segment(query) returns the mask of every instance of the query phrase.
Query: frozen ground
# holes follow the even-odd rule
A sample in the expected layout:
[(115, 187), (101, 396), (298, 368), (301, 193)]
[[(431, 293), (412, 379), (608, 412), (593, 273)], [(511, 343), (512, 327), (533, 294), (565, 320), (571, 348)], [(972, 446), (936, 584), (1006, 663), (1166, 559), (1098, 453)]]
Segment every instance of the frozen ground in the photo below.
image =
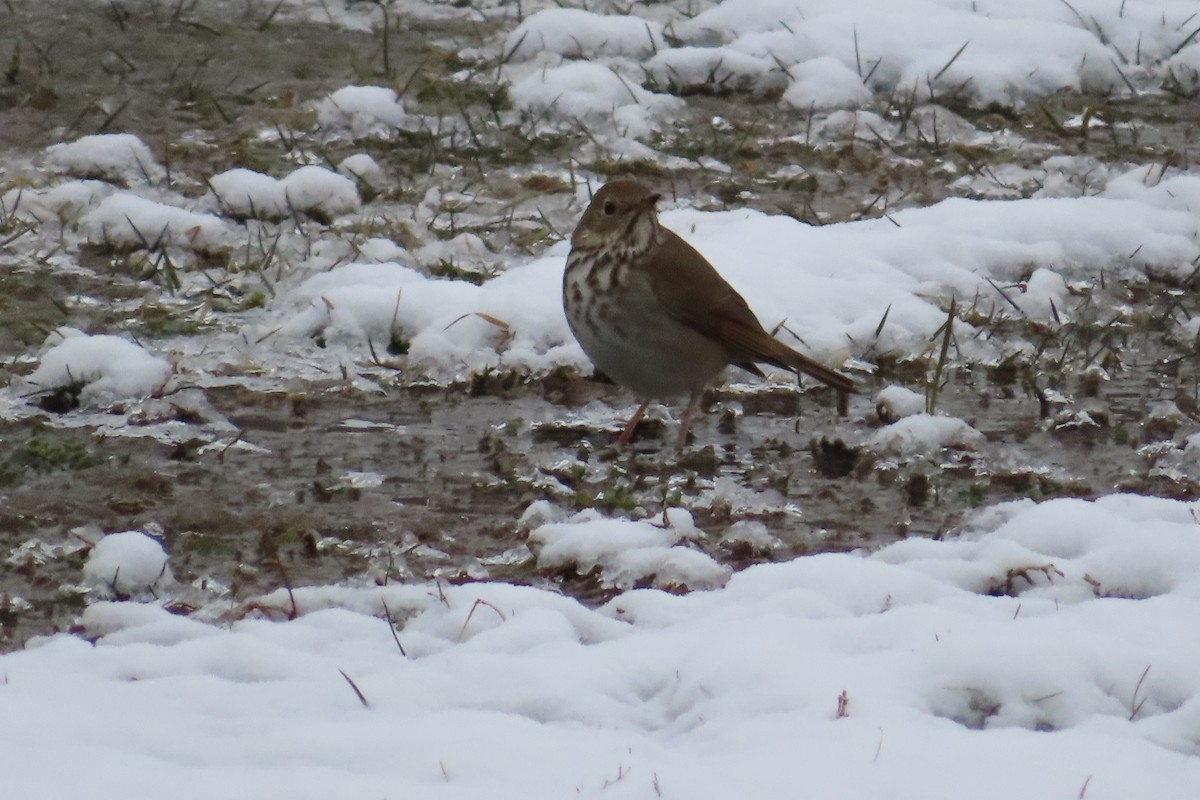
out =
[[(670, 2), (639, 8), (314, 2), (12, 2), (0, 12), (0, 393), (0, 692), (5, 783), (25, 797), (128, 794), (129, 779), (186, 796), (559, 796), (1114, 797), (1195, 797), (1199, 791), (1195, 673), (1200, 474), (1196, 277), (1200, 272), (1200, 173), (1195, 170), (1200, 21), (1191, 2)], [(674, 408), (660, 407), (626, 454), (609, 446), (635, 398), (592, 378), (558, 305), (566, 238), (596, 185), (631, 174), (663, 191), (662, 220), (702, 250), (782, 338), (858, 376), (865, 390), (839, 418), (827, 392), (771, 379), (718, 386), (686, 452), (671, 452)]]

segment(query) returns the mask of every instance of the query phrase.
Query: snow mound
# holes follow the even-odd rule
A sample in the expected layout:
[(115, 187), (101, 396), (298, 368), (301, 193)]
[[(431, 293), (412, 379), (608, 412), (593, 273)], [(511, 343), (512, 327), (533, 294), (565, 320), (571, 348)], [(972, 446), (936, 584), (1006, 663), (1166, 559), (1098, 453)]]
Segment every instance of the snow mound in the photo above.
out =
[(319, 213), (330, 216), (356, 211), (361, 205), (357, 187), (352, 179), (318, 166), (304, 166), (280, 179), (243, 168), (236, 168), (214, 176), (209, 182), (220, 207), (238, 217), (277, 219), (294, 212)]
[(51, 145), (46, 152), (47, 166), (57, 171), (84, 178), (96, 178), (125, 183), (157, 183), (165, 177), (165, 170), (156, 160), (148, 146), (134, 134), (97, 134), (83, 137), (73, 142)]
[(875, 433), (867, 442), (868, 448), (881, 453), (903, 456), (932, 453), (944, 449), (975, 450), (984, 443), (984, 436), (961, 419), (920, 413), (905, 417)]
[(321, 127), (331, 132), (349, 133), (352, 138), (388, 137), (407, 119), (402, 102), (396, 92), (390, 88), (373, 86), (347, 86), (334, 92), (317, 103), (318, 122)]
[(221, 253), (233, 244), (236, 235), (222, 220), (213, 215), (189, 211), (176, 206), (158, 202), (128, 193), (118, 193), (105, 198), (96, 208), (82, 217), (81, 222), (90, 242), (133, 249), (168, 245), (203, 253)]
[[(768, 330), (784, 320), (817, 359), (840, 364), (858, 347), (869, 343), (876, 353), (907, 353), (944, 324), (947, 297), (1008, 310), (1015, 303), (1027, 317), (1051, 322), (1066, 312), (1069, 281), (1099, 281), (1102, 275), (1136, 279), (1150, 273), (1183, 279), (1192, 274), (1200, 251), (1194, 208), (1200, 208), (1200, 176), (1182, 175), (1155, 183), (1137, 171), (1119, 177), (1104, 195), (1078, 198), (1038, 198), (1010, 201), (947, 200), (929, 207), (899, 210), (888, 218), (812, 227), (791, 218), (746, 209), (723, 212), (665, 208), (659, 218), (699, 250), (745, 298)], [(474, 233), (464, 232), (454, 239), (429, 242), (410, 254), (371, 245), (368, 250), (391, 265), (352, 264), (337, 268), (273, 299), (270, 308), (283, 335), (295, 337), (316, 336), (351, 347), (388, 341), (397, 330), (411, 346), (408, 356), (440, 374), (502, 366), (540, 371), (560, 366), (586, 367), (587, 362), (567, 328), (560, 302), (565, 243), (550, 249), (544, 257), (512, 267), (481, 285), (430, 279), (415, 268), (448, 259), (486, 263), (486, 246)], [(973, 335), (963, 322), (957, 339), (969, 359), (1002, 357), (994, 342)], [(746, 242), (755, 242), (754, 258), (747, 257)]]
[(46, 340), (52, 347), (42, 355), (39, 367), (25, 380), (38, 391), (47, 391), (83, 383), (79, 399), (85, 405), (121, 398), (143, 397), (159, 393), (173, 372), (168, 362), (151, 354), (133, 342), (111, 335), (90, 336), (73, 329), (59, 329)]
[(106, 182), (94, 180), (74, 180), (62, 182), (47, 188), (23, 187), (12, 189), (0, 196), (0, 218), (14, 218), (39, 223), (47, 223), (53, 220), (72, 222), (95, 206), (104, 198), (116, 191), (112, 185)]
[(146, 599), (158, 597), (157, 591), (173, 581), (168, 565), (167, 555), (159, 541), (138, 530), (107, 534), (93, 547), (83, 567), (84, 581), (101, 597), (130, 597), (136, 599)]
[(280, 181), (288, 201), (293, 208), (308, 212), (320, 212), (331, 216), (356, 211), (362, 206), (356, 185), (353, 180), (322, 167), (311, 165), (302, 167), (290, 173)]
[(876, 407), (879, 418), (888, 423), (923, 413), (926, 408), (926, 398), (921, 394), (900, 386), (890, 385), (878, 392), (876, 396)]
[(873, 95), (856, 72), (837, 59), (829, 56), (821, 56), (793, 66), (789, 71), (791, 82), (782, 97), (782, 102), (802, 110), (823, 110), (843, 108), (857, 108), (869, 105), (873, 99)]
[(564, 364), (581, 367), (588, 362), (567, 328), (559, 290), (546, 289), (561, 283), (562, 257), (541, 259), (510, 269), (479, 287), (466, 281), (449, 281), (430, 278), (412, 267), (393, 262), (348, 264), (312, 277), (273, 304), (280, 318), (280, 333), (287, 337), (321, 337), (326, 342), (360, 349), (369, 342), (377, 345), (404, 340), (410, 363), (421, 364), (435, 374), (457, 374), (460, 369), (477, 370), (504, 365), (545, 371)]
[(661, 23), (648, 21), (637, 16), (615, 15), (603, 15), (573, 8), (553, 8), (540, 11), (527, 18), (508, 35), (503, 49), (510, 59), (527, 60), (546, 52), (555, 53), (570, 59), (588, 59), (606, 56), (647, 57), (666, 47)]
[(220, 207), (239, 217), (274, 219), (287, 215), (287, 202), (282, 184), (279, 180), (271, 176), (244, 168), (236, 168), (213, 176), (209, 182), (212, 190), (219, 202)]
[(636, 521), (604, 518), (594, 511), (584, 511), (564, 522), (549, 523), (533, 529), (529, 535), (529, 546), (536, 553), (538, 568), (557, 569), (571, 566), (582, 575), (599, 568), (601, 584), (607, 587), (623, 589), (649, 581), (656, 587), (702, 589), (718, 588), (728, 580), (733, 571), (701, 552), (678, 543), (703, 535), (693, 524), (691, 513), (674, 507), (666, 512), (663, 519)]
[[(1066, 5), (1030, 3), (994, 7), (940, 0), (899, 3), (877, 0), (848, 4), (825, 0), (727, 0), (675, 25), (675, 32), (683, 42), (709, 52), (712, 61), (738, 53), (768, 50), (774, 58), (769, 67), (788, 69), (817, 58), (857, 59), (857, 75), (869, 76), (870, 88), (877, 91), (913, 91), (959, 94), (981, 104), (992, 102), (1018, 106), (1028, 99), (1064, 90), (1105, 92), (1124, 89), (1124, 82), (1113, 62), (1141, 40), (1144, 59), (1147, 45), (1160, 56), (1169, 52), (1169, 28), (1144, 10), (1128, 15), (1100, 2), (1083, 2), (1082, 18)], [(805, 92), (811, 102), (829, 89), (815, 80)], [(748, 88), (761, 88), (761, 78)]]
[(375, 190), (381, 190), (387, 186), (388, 180), (379, 164), (369, 155), (365, 153), (357, 153), (343, 159), (337, 166), (337, 172), (353, 180), (359, 181)]
[(644, 63), (644, 69), (657, 85), (667, 87), (676, 93), (704, 90), (712, 92), (744, 91), (767, 92), (783, 89), (787, 84), (787, 75), (779, 70), (776, 62), (769, 58), (755, 56), (730, 48), (680, 47), (660, 52)]
[(633, 138), (645, 136), (654, 129), (654, 122), (667, 119), (684, 106), (679, 98), (648, 92), (635, 81), (620, 75), (613, 69), (593, 62), (573, 62), (554, 67), (539, 69), (514, 83), (510, 93), (514, 107), (535, 117), (543, 116), (560, 123), (575, 126), (581, 121), (594, 122), (611, 120)]

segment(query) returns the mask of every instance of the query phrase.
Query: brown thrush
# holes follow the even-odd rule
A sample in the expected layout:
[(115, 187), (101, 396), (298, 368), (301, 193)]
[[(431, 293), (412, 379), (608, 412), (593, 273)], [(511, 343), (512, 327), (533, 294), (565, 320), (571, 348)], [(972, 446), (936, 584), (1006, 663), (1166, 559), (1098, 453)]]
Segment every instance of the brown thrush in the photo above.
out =
[(766, 332), (744, 299), (699, 252), (658, 221), (655, 205), (661, 196), (634, 181), (620, 180), (607, 183), (596, 193), (574, 232), (564, 274), (563, 299), (568, 324), (586, 354), (600, 370), (643, 400), (616, 443), (626, 445), (652, 399), (667, 399), (690, 392), (690, 400), (682, 418), (677, 447), (684, 446), (690, 421), (705, 387), (730, 363), (762, 377), (755, 361), (810, 375), (841, 392), (856, 393), (855, 381), (784, 345)]

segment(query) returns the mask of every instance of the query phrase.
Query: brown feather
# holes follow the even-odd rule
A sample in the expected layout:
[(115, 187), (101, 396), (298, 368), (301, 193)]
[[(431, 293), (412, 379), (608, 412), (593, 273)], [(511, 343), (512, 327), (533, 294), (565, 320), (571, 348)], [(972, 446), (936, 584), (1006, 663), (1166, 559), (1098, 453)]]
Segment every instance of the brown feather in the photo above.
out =
[(727, 348), (732, 363), (761, 375), (752, 362), (768, 363), (797, 373), (802, 372), (842, 392), (857, 393), (857, 385), (852, 379), (796, 351), (768, 334), (743, 298), (698, 251), (672, 231), (663, 228), (663, 238), (646, 263), (652, 290), (662, 307), (674, 318)]

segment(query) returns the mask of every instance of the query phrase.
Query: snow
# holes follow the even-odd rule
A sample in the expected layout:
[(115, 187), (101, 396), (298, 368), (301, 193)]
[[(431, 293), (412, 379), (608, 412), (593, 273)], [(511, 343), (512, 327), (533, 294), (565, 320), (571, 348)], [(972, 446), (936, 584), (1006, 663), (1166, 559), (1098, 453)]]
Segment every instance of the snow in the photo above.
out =
[[(493, 366), (527, 366), (543, 372), (566, 362), (582, 367), (587, 361), (568, 330), (558, 291), (548, 289), (561, 279), (561, 258), (547, 258), (514, 268), (480, 286), (461, 281), (432, 279), (410, 266), (394, 262), (347, 264), (312, 277), (281, 299), (283, 324), (280, 333), (288, 338), (321, 336), (328, 342), (342, 342), (357, 347), (369, 342), (386, 343), (397, 333), (410, 342), (409, 362), (424, 365), (434, 373), (453, 372), (465, 365), (473, 370)], [(488, 317), (505, 325), (501, 328)]]
[(694, 65), (699, 59), (695, 51), (709, 52), (708, 64), (717, 63), (720, 57), (761, 59), (757, 69), (742, 59), (735, 68), (745, 86), (759, 91), (779, 82), (778, 70), (822, 58), (834, 58), (868, 82), (872, 90), (961, 94), (979, 104), (996, 102), (1020, 107), (1029, 99), (1066, 89), (1102, 92), (1124, 89), (1124, 79), (1141, 80), (1161, 69), (1161, 63), (1188, 35), (1178, 26), (1194, 12), (1194, 5), (1184, 0), (1118, 5), (1096, 0), (1067, 4), (1037, 2), (962, 2), (958, 0), (866, 0), (851, 4), (830, 0), (726, 0), (674, 25), (674, 32), (686, 45), (658, 55), (668, 63), (687, 47), (693, 48), (685, 61)]
[[(1108, 191), (1093, 197), (1038, 197), (1013, 201), (977, 201), (955, 198), (924, 208), (904, 209), (885, 218), (812, 227), (789, 217), (748, 210), (709, 212), (663, 203), (662, 222), (696, 246), (741, 293), (769, 329), (784, 320), (811, 353), (836, 364), (851, 356), (850, 342), (873, 346), (876, 352), (903, 354), (922, 349), (947, 316), (940, 301), (955, 295), (961, 302), (1015, 308), (1029, 318), (1049, 322), (1066, 315), (1069, 281), (1097, 281), (1100, 274), (1129, 278), (1148, 273), (1182, 279), (1191, 274), (1200, 251), (1194, 208), (1200, 208), (1200, 177), (1181, 174), (1148, 186), (1142, 168), (1114, 178)], [(549, 249), (544, 257), (514, 266), (481, 286), (428, 278), (416, 268), (458, 254), (472, 258), (487, 250), (471, 233), (454, 240), (435, 242), (429, 251), (407, 256), (408, 263), (347, 264), (316, 276), (272, 303), (275, 327), (288, 337), (312, 337), (319, 332), (350, 347), (388, 340), (397, 325), (412, 344), (411, 359), (439, 376), (500, 365), (542, 372), (564, 365), (579, 367), (588, 364), (566, 326), (560, 300), (561, 271), (569, 247), (563, 242)], [(1006, 354), (958, 321), (955, 340), (975, 358), (996, 358)], [(746, 241), (756, 242), (755, 258), (745, 258)], [(480, 314), (505, 322), (502, 331)]]
[(48, 337), (49, 349), (43, 354), (36, 370), (25, 379), (32, 391), (40, 393), (75, 384), (83, 384), (79, 397), (81, 405), (98, 404), (110, 400), (151, 395), (160, 392), (171, 376), (172, 368), (168, 362), (151, 354), (134, 342), (112, 335), (88, 335), (74, 329), (60, 328)]
[(53, 145), (46, 150), (46, 164), (53, 169), (73, 176), (85, 178), (100, 178), (125, 184), (142, 182), (154, 183), (165, 177), (165, 170), (157, 161), (147, 145), (136, 136), (126, 133), (87, 135), (73, 142)]
[[(1187, 39), (1193, 30), (1194, 0), (1141, 0), (1123, 3), (1100, 0), (1054, 3), (1043, 0), (862, 0), (850, 4), (836, 0), (729, 0), (625, 6), (609, 3), (587, 9), (562, 7), (543, 0), (516, 6), (492, 0), (458, 7), (418, 0), (403, 4), (407, 14), (436, 18), (459, 15), (474, 23), (506, 17), (513, 21), (496, 54), (505, 63), (533, 62), (554, 67), (555, 61), (589, 59), (625, 69), (631, 78), (644, 70), (658, 85), (678, 90), (705, 87), (722, 91), (788, 92), (796, 108), (861, 106), (865, 99), (851, 77), (878, 93), (949, 95), (982, 108), (992, 102), (1017, 107), (1064, 90), (1125, 94), (1129, 84), (1142, 91), (1155, 91), (1164, 81), (1176, 83), (1183, 94), (1194, 89), (1200, 79), (1200, 44)], [(355, 137), (389, 134), (405, 117), (392, 91), (383, 87), (346, 87), (319, 106), (322, 127), (347, 129)], [(379, 16), (355, 3), (287, 0), (311, 18), (365, 31), (380, 24)]]
[[(937, 797), (1119, 797), (1192, 798), (1200, 791), (1195, 731), (1200, 700), (1200, 639), (1191, 623), (1200, 611), (1200, 536), (1194, 503), (1118, 495), (1095, 501), (1019, 502), (985, 510), (957, 541), (908, 540), (871, 555), (830, 554), (747, 568), (719, 589), (676, 596), (653, 590), (626, 591), (594, 611), (550, 591), (493, 583), (446, 586), (327, 587), (294, 590), (300, 617), (288, 623), (239, 614), (215, 624), (169, 614), (156, 603), (92, 602), (82, 620), (97, 644), (57, 635), (1, 657), (0, 715), (23, 723), (0, 729), (8, 790), (28, 798), (126, 795), (132, 775), (144, 791), (169, 791), (181, 799), (209, 797), (235, 785), (264, 799), (309, 796), (543, 797), (588, 796), (721, 798), (735, 796)], [(260, 608), (291, 608), (285, 592), (260, 600)], [(396, 625), (402, 656), (383, 618), (385, 603)]]
[(219, 208), (237, 216), (276, 219), (293, 212), (320, 212), (330, 217), (357, 210), (362, 205), (353, 179), (318, 166), (309, 165), (298, 169), (279, 180), (241, 167), (211, 177), (210, 185), (218, 201)]
[(789, 71), (792, 81), (782, 96), (783, 102), (801, 110), (824, 110), (842, 108), (856, 108), (868, 105), (874, 97), (858, 74), (838, 60), (824, 55), (793, 66)]
[(245, 217), (276, 218), (284, 216), (287, 212), (287, 203), (283, 187), (280, 181), (270, 176), (243, 168), (236, 168), (213, 176), (210, 180), (210, 186), (220, 205), (234, 214)]
[(505, 42), (504, 51), (511, 59), (526, 60), (545, 52), (552, 52), (571, 59), (588, 59), (600, 56), (623, 56), (642, 57), (651, 55), (666, 46), (663, 36), (663, 24), (635, 16), (602, 14), (571, 8), (554, 8), (540, 11), (532, 15), (510, 32)]
[(876, 396), (876, 405), (878, 416), (886, 422), (891, 423), (903, 418), (923, 413), (927, 405), (925, 396), (902, 386), (894, 385), (889, 385), (878, 392)]
[(386, 186), (387, 180), (381, 167), (371, 156), (365, 153), (357, 153), (345, 158), (338, 164), (337, 169), (339, 173), (354, 180), (359, 181), (372, 188), (378, 190), (382, 189)]
[(157, 596), (156, 592), (170, 584), (173, 579), (167, 567), (168, 557), (159, 541), (140, 531), (126, 531), (105, 535), (91, 550), (84, 565), (83, 571), (85, 582), (101, 597), (111, 597), (115, 594), (149, 600)]
[(984, 436), (963, 420), (956, 418), (921, 413), (907, 416), (881, 429), (867, 441), (868, 447), (878, 452), (893, 455), (908, 456), (921, 453), (931, 453), (946, 448), (965, 450), (976, 450), (984, 441)]
[(731, 570), (700, 551), (691, 549), (678, 543), (704, 535), (694, 525), (691, 514), (684, 509), (670, 509), (662, 519), (635, 521), (603, 518), (596, 511), (586, 510), (563, 522), (542, 525), (529, 532), (529, 544), (536, 554), (539, 567), (552, 568), (572, 567), (581, 575), (598, 568), (602, 585), (623, 589), (648, 582), (654, 586), (668, 588), (710, 589), (722, 586), (730, 578)]
[(107, 197), (80, 219), (90, 241), (99, 244), (137, 249), (168, 245), (204, 253), (220, 252), (232, 245), (235, 234), (221, 219), (213, 215), (191, 211), (174, 204), (159, 202), (130, 193), (122, 192)]
[(582, 122), (600, 123), (610, 121), (614, 129), (633, 138), (643, 138), (656, 129), (657, 123), (668, 119), (684, 105), (679, 98), (650, 92), (640, 86), (638, 81), (621, 75), (609, 67), (590, 62), (571, 62), (559, 66), (542, 68), (522, 79), (515, 81), (511, 89), (511, 97), (515, 107), (537, 118), (545, 117), (574, 128)]
[(115, 191), (111, 184), (94, 180), (64, 181), (43, 189), (22, 187), (11, 189), (0, 197), (0, 218), (13, 218), (36, 223), (47, 223), (52, 220), (60, 220), (65, 223), (74, 221), (104, 198)]
[(361, 203), (357, 188), (353, 180), (319, 166), (309, 165), (300, 168), (290, 173), (280, 181), (289, 202), (296, 209), (310, 212), (319, 211), (332, 216), (351, 212), (360, 209)]
[(373, 137), (387, 137), (405, 121), (406, 117), (402, 101), (393, 89), (375, 86), (348, 86), (334, 92), (317, 104), (318, 121), (321, 127), (333, 133), (344, 132), (357, 139)]
[(646, 71), (658, 83), (679, 92), (705, 87), (736, 91), (768, 91), (786, 87), (786, 76), (780, 73), (775, 62), (768, 58), (749, 55), (729, 48), (679, 47), (660, 52), (644, 63)]

